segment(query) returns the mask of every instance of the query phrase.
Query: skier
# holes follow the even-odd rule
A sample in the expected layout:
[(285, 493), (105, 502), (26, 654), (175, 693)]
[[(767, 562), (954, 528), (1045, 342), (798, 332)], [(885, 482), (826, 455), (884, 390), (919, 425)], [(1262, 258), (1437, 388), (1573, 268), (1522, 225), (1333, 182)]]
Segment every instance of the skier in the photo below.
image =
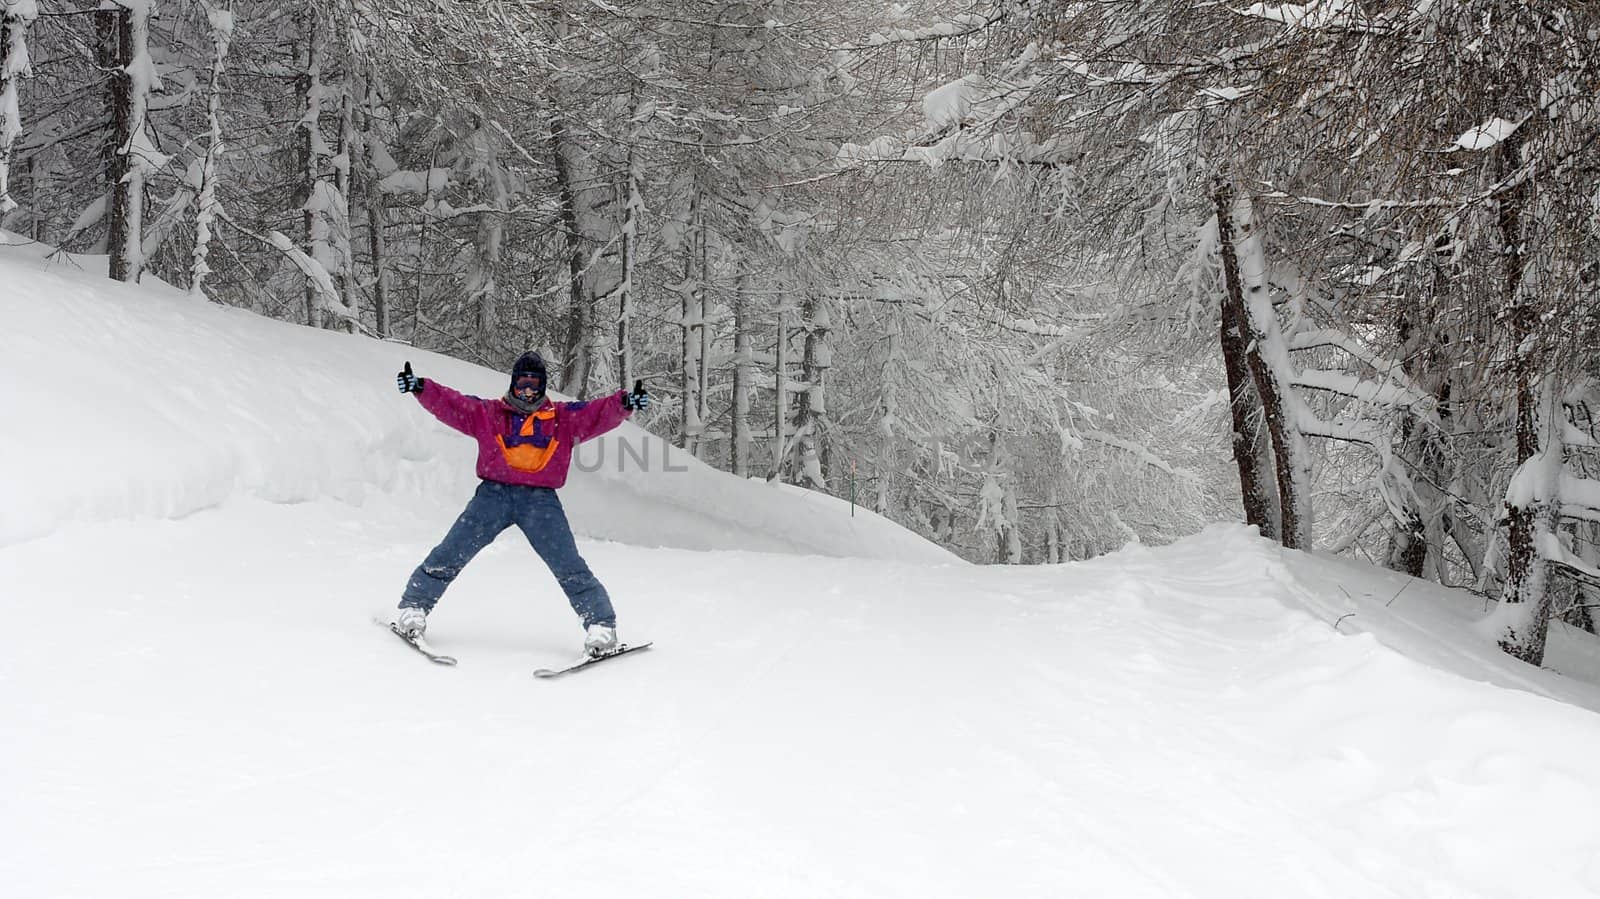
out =
[(447, 425), (478, 440), (477, 474), (482, 480), (470, 502), (439, 545), (432, 550), (407, 581), (393, 626), (404, 636), (419, 638), (425, 633), (427, 615), (463, 567), (510, 525), (517, 525), (557, 579), (585, 628), (585, 650), (590, 657), (605, 655), (617, 649), (615, 614), (607, 593), (577, 551), (574, 538), (556, 491), (565, 482), (573, 451), (579, 443), (609, 431), (638, 410), (647, 409), (650, 397), (639, 380), (631, 392), (621, 390), (593, 401), (555, 402), (546, 397), (547, 367), (538, 353), (526, 352), (513, 365), (510, 388), (503, 398), (487, 399), (464, 395), (442, 384), (413, 375), (409, 361), (395, 379), (401, 393), (413, 393), (424, 408)]

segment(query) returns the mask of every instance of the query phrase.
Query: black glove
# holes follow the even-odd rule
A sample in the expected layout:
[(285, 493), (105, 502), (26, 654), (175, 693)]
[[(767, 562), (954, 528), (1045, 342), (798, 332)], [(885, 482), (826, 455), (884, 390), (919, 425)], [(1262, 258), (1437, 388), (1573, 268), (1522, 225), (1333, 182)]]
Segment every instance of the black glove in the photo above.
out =
[(400, 392), (405, 393), (409, 392), (421, 393), (425, 385), (425, 380), (413, 374), (410, 362), (406, 361), (404, 369), (396, 377), (397, 386)]
[(642, 380), (636, 380), (633, 390), (622, 397), (622, 403), (625, 409), (642, 411), (648, 409), (650, 402), (650, 396), (643, 386)]

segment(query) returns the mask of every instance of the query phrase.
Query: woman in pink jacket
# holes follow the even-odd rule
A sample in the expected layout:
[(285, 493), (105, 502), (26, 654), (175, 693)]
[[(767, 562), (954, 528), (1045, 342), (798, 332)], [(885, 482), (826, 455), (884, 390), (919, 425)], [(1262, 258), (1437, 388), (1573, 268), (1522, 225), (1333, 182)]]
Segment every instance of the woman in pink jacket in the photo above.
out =
[(580, 555), (556, 490), (564, 484), (576, 445), (611, 430), (637, 410), (647, 408), (650, 397), (639, 381), (632, 392), (622, 391), (590, 401), (554, 402), (545, 395), (547, 368), (538, 353), (527, 352), (514, 363), (509, 391), (502, 398), (486, 399), (464, 395), (448, 387), (413, 375), (409, 364), (396, 378), (400, 392), (413, 394), (425, 409), (449, 426), (474, 438), (478, 444), (476, 473), (483, 481), (454, 525), (411, 576), (405, 588), (394, 625), (403, 636), (422, 637), (429, 612), (463, 567), (507, 528), (516, 524), (551, 570), (586, 629), (585, 648), (590, 655), (604, 655), (616, 649), (616, 617), (607, 593)]

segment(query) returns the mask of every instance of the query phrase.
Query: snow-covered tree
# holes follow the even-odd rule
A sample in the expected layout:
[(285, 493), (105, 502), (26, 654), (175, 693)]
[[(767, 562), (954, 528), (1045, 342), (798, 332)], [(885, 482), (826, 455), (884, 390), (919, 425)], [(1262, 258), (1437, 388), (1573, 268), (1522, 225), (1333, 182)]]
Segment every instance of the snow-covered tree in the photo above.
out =
[(111, 101), (115, 140), (110, 152), (113, 157), (110, 211), (109, 270), (113, 280), (138, 281), (147, 261), (143, 240), (147, 185), (168, 160), (154, 142), (149, 124), (150, 94), (163, 89), (150, 48), (151, 19), (158, 14), (154, 0), (109, 0), (99, 15), (107, 57), (113, 64)]
[(220, 3), (205, 3), (204, 7), (211, 30), (214, 51), (207, 90), (207, 127), (203, 155), (191, 164), (188, 179), (196, 191), (195, 237), (190, 276), (190, 290), (197, 294), (202, 292), (205, 278), (211, 271), (208, 261), (209, 246), (220, 208), (217, 196), (217, 182), (220, 158), (225, 149), (222, 127), (222, 81), (234, 24), (231, 0)]
[(32, 74), (27, 40), (28, 30), (38, 13), (35, 0), (6, 0), (0, 15), (0, 217), (18, 207), (9, 190), (9, 167), (13, 144), (22, 131), (22, 117), (20, 109), (20, 80)]
[(854, 487), (875, 508), (979, 561), (1054, 561), (1184, 534), (1219, 516), (1240, 516), (1286, 544), (1365, 554), (1411, 574), (1477, 587), (1504, 600), (1496, 640), (1535, 661), (1549, 616), (1592, 626), (1595, 515), (1593, 288), (1600, 280), (1600, 222), (1594, 211), (1600, 16), (1591, 4), (1348, 2), (1197, 4), (1166, 0), (853, 6), (832, 0), (642, 3), (277, 0), (168, 4), (111, 0), (80, 15), (38, 15), (35, 3), (5, 0), (0, 203), (6, 225), (76, 251), (109, 254), (113, 276), (153, 275), (270, 316), (362, 331), (498, 366), (532, 346), (554, 361), (557, 385), (584, 395), (645, 379), (660, 404), (645, 420), (709, 463), (844, 495)]

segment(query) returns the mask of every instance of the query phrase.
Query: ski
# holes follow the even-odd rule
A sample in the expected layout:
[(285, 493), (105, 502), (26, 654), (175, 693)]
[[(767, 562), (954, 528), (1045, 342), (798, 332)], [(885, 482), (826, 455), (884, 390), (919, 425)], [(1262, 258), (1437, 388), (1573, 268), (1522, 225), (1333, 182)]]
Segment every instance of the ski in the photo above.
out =
[(385, 627), (400, 639), (436, 664), (453, 666), (457, 664), (457, 659), (452, 656), (437, 652), (422, 637), (410, 637), (399, 631), (393, 622), (383, 620), (375, 617), (374, 622)]
[(614, 658), (633, 652), (650, 648), (654, 643), (647, 642), (636, 645), (622, 644), (614, 651), (598, 656), (586, 656), (577, 662), (564, 668), (554, 669), (539, 669), (533, 672), (536, 678), (552, 678), (571, 673)]

